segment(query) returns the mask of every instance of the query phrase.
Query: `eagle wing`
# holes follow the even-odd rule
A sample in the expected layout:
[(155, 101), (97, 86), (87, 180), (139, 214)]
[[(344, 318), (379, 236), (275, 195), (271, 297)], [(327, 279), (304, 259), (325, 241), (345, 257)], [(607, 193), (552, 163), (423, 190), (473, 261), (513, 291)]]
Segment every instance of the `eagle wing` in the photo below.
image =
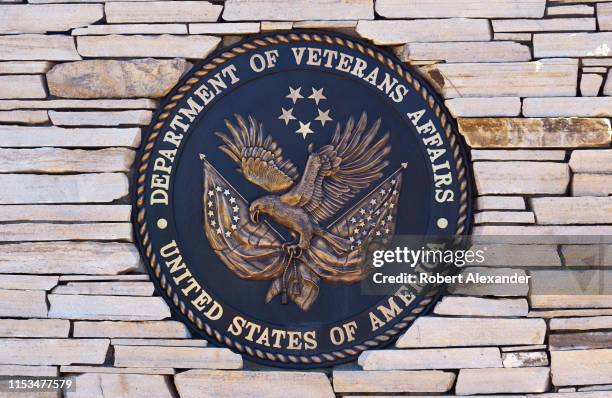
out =
[(298, 170), (290, 160), (283, 158), (281, 149), (269, 135), (264, 138), (263, 125), (255, 120), (252, 116), (248, 115), (248, 123), (241, 115), (235, 114), (236, 126), (226, 119), (225, 123), (230, 135), (219, 132), (215, 133), (224, 143), (218, 148), (225, 153), (240, 166), (238, 171), (250, 182), (270, 192), (282, 192), (292, 187), (298, 178)]
[(385, 159), (391, 148), (387, 145), (389, 138), (389, 132), (385, 133), (381, 139), (373, 143), (380, 127), (380, 118), (367, 130), (367, 115), (364, 111), (356, 124), (351, 116), (343, 130), (338, 122), (334, 135), (330, 143), (309, 156), (302, 178), (292, 189), (281, 197), (282, 201), (288, 204), (302, 207), (307, 211), (319, 222), (329, 219), (333, 216), (353, 197), (372, 182), (382, 177), (382, 170), (390, 163)]

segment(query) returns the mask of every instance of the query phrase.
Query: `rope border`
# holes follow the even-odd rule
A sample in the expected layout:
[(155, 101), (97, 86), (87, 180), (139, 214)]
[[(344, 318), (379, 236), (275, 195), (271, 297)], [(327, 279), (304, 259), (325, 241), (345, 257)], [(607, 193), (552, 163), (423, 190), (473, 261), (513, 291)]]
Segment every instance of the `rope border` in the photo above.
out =
[(410, 74), (405, 67), (390, 57), (370, 47), (351, 39), (327, 33), (294, 33), (283, 34), (274, 33), (249, 39), (226, 51), (221, 52), (204, 64), (178, 88), (157, 116), (144, 144), (137, 173), (136, 206), (137, 233), (145, 256), (152, 271), (167, 296), (181, 313), (185, 316), (199, 329), (219, 342), (241, 353), (264, 360), (296, 365), (320, 365), (346, 359), (357, 355), (363, 351), (377, 347), (388, 342), (409, 326), (426, 307), (431, 304), (440, 289), (435, 289), (426, 294), (410, 313), (384, 333), (353, 347), (316, 355), (288, 355), (260, 350), (233, 340), (223, 335), (211, 327), (208, 323), (188, 309), (161, 272), (161, 266), (157, 262), (149, 236), (144, 200), (146, 172), (148, 168), (152, 150), (163, 126), (171, 111), (192, 87), (211, 71), (236, 56), (270, 45), (304, 41), (339, 45), (371, 57), (386, 65), (397, 73), (418, 92), (439, 119), (453, 153), (457, 171), (457, 178), (460, 183), (460, 204), (455, 235), (461, 235), (467, 232), (467, 218), (470, 212), (468, 180), (461, 146), (452, 123), (429, 90)]

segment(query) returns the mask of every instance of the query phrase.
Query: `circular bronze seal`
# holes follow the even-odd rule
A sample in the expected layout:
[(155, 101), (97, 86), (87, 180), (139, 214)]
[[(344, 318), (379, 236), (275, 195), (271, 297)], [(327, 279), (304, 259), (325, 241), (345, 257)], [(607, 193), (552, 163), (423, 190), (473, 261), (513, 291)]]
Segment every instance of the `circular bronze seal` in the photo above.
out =
[(369, 265), (373, 247), (384, 248), (397, 236), (460, 235), (467, 233), (470, 213), (469, 177), (461, 144), (450, 118), (427, 84), (394, 57), (356, 39), (334, 33), (299, 31), (283, 34), (273, 33), (251, 38), (217, 53), (195, 67), (167, 97), (146, 134), (138, 161), (134, 197), (134, 220), (139, 248), (160, 293), (194, 333), (264, 364), (294, 367), (328, 366), (354, 359), (361, 351), (387, 345), (433, 302), (440, 289), (399, 284), (390, 294), (364, 294), (363, 284), (372, 269)]

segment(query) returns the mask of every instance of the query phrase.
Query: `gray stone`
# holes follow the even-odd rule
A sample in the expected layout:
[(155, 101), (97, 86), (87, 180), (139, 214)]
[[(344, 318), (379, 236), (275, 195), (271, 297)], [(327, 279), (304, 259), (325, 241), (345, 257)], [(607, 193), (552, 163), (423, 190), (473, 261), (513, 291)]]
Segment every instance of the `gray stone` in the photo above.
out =
[(550, 16), (567, 15), (594, 15), (594, 7), (589, 5), (568, 5), (564, 6), (562, 5), (560, 6), (548, 6), (546, 9), (546, 14)]
[(77, 365), (75, 366), (68, 365), (59, 367), (62, 373), (86, 373), (119, 374), (134, 374), (173, 375), (177, 372), (172, 368), (122, 368), (106, 366), (81, 366)]
[(374, 392), (385, 393), (431, 392), (445, 392), (450, 390), (453, 386), (455, 379), (455, 374), (451, 372), (435, 371), (387, 371), (383, 372), (373, 371), (357, 371), (335, 370), (332, 374), (334, 390), (337, 393), (356, 392), (363, 392), (370, 393)]
[(131, 219), (131, 205), (0, 205), (0, 221), (81, 221), (90, 222), (94, 221), (111, 222), (129, 222)]
[[(612, 270), (573, 270), (557, 270), (531, 271), (531, 281), (530, 300), (532, 308), (607, 308), (612, 307), (612, 287), (609, 282), (612, 278)], [(559, 322), (573, 318), (554, 319)], [(583, 317), (585, 328), (588, 323)], [(577, 323), (580, 318), (575, 318)]]
[(74, 337), (102, 337), (125, 338), (190, 338), (190, 333), (183, 323), (176, 321), (147, 321), (141, 322), (113, 321), (92, 322), (82, 321), (74, 322), (74, 329), (73, 333)]
[(56, 337), (60, 338), (69, 336), (70, 326), (70, 322), (67, 320), (43, 319), (28, 319), (24, 320), (6, 319), (0, 319), (0, 337), (25, 337), (29, 338), (36, 337)]
[(11, 111), (0, 111), (0, 123), (7, 123), (11, 124), (15, 123), (22, 124), (40, 124), (47, 123), (49, 120), (47, 112), (42, 110), (15, 110)]
[(525, 203), (524, 198), (516, 196), (481, 196), (477, 198), (476, 205), (477, 209), (482, 210), (525, 210)]
[(115, 374), (87, 373), (76, 376), (75, 381), (77, 388), (72, 392), (65, 392), (65, 398), (101, 398), (114, 397), (121, 398), (136, 397), (159, 398), (174, 398), (172, 380), (166, 376), (160, 375), (124, 374)]
[(50, 290), (58, 284), (58, 276), (21, 275), (0, 274), (0, 289), (19, 290)]
[(596, 18), (551, 18), (549, 19), (505, 19), (492, 21), (493, 29), (496, 32), (536, 32), (559, 31), (592, 31), (596, 30)]
[(223, 20), (230, 21), (239, 21), (243, 20), (252, 21), (279, 21), (322, 20), (353, 20), (374, 19), (373, 0), (294, 0), (290, 4), (283, 0), (226, 0), (223, 15)]
[(580, 32), (571, 34), (563, 33), (550, 33), (534, 34), (533, 40), (534, 54), (535, 58), (550, 57), (609, 57), (612, 53), (612, 32), (584, 33)]
[(597, 266), (612, 266), (612, 245), (608, 244), (599, 244), (597, 245), (565, 245), (561, 247), (561, 251), (567, 266), (586, 266), (590, 267)]
[(90, 112), (71, 112), (49, 111), (49, 116), (54, 125), (65, 126), (84, 126), (88, 125), (107, 126), (132, 125), (147, 125), (150, 123), (153, 113), (147, 110), (133, 110), (129, 111), (112, 111)]
[(408, 43), (402, 47), (398, 54), (399, 58), (405, 62), (428, 60), (433, 60), (451, 62), (480, 62), (525, 61), (531, 60), (531, 54), (530, 49), (526, 45), (514, 42), (501, 42), (485, 41), (483, 42), (452, 42), (430, 43)]
[(183, 73), (191, 67), (190, 63), (182, 59), (160, 60), (147, 58), (134, 60), (90, 60), (59, 64), (52, 68), (47, 74), (47, 80), (51, 94), (59, 97), (76, 98), (100, 98), (163, 97), (176, 85)]
[(79, 54), (88, 57), (133, 57), (188, 58), (205, 58), (213, 51), (222, 40), (218, 37), (202, 35), (194, 35), (184, 36), (163, 34), (153, 36), (129, 35), (83, 36), (77, 36), (77, 45)]
[(140, 128), (63, 128), (52, 126), (47, 127), (15, 126), (0, 126), (0, 147), (19, 147), (23, 148), (32, 147), (105, 147), (109, 146), (128, 147), (138, 147), (140, 143)]
[(535, 198), (531, 199), (532, 208), (535, 214), (538, 224), (608, 224), (612, 223), (612, 197), (556, 197), (554, 198)]
[(8, 290), (0, 289), (0, 316), (5, 317), (9, 317), (26, 318), (30, 317), (39, 318), (47, 318), (47, 310), (46, 295), (45, 291), (39, 290)]
[(595, 97), (598, 95), (603, 82), (603, 77), (599, 74), (583, 73), (581, 77), (580, 84), (580, 92), (583, 97)]
[(87, 240), (108, 241), (132, 241), (132, 225), (129, 223), (90, 223), (70, 224), (48, 223), (20, 223), (16, 224), (0, 224), (0, 242), (45, 241)]
[(44, 82), (41, 75), (9, 75), (7, 76), (0, 76), (0, 98), (12, 99), (31, 98), (46, 98), (46, 92)]
[(569, 165), (574, 173), (612, 173), (612, 149), (607, 149), (605, 150), (577, 150), (572, 152)]
[[(73, 36), (92, 35), (128, 34), (187, 34), (188, 30), (186, 24), (113, 24), (111, 25), (91, 25), (83, 28), (73, 29), (71, 33)], [(144, 5), (142, 8), (146, 8)]]
[(574, 174), (572, 179), (571, 190), (573, 196), (607, 196), (612, 195), (612, 174), (581, 174)]
[(242, 357), (238, 354), (234, 353), (227, 348), (187, 347), (137, 346), (123, 346), (119, 345), (115, 347), (114, 365), (118, 367), (161, 367), (184, 368), (217, 369), (241, 369), (243, 364)]
[(52, 293), (57, 294), (95, 295), (122, 296), (152, 296), (155, 290), (154, 285), (150, 282), (69, 282), (68, 284), (59, 286), (53, 289)]
[(157, 106), (157, 101), (149, 99), (124, 99), (118, 100), (106, 99), (84, 100), (52, 99), (50, 100), (0, 100), (0, 110), (25, 109), (81, 109), (85, 108), (102, 109), (155, 109)]
[(39, 33), (65, 31), (75, 28), (92, 24), (104, 17), (102, 4), (64, 4), (42, 5), (23, 5), (15, 5), (8, 7), (4, 6), (0, 15), (0, 34), (29, 33)]
[(6, 364), (25, 365), (67, 365), (75, 363), (88, 364), (100, 364), (104, 362), (110, 341), (106, 339), (10, 339), (0, 339), (0, 363)]
[(565, 351), (586, 350), (608, 348), (612, 348), (612, 332), (583, 332), (579, 333), (573, 332), (574, 333), (562, 334), (553, 333), (549, 335), (549, 345), (551, 351)]
[(454, 117), (480, 117), (503, 116), (518, 116), (521, 111), (521, 100), (517, 97), (488, 97), (486, 98), (453, 98), (445, 101), (446, 106)]
[(612, 383), (612, 349), (603, 349), (599, 350), (569, 351), (551, 351), (551, 361), (552, 381), (555, 386), (577, 385), (600, 384)]
[(0, 62), (0, 74), (36, 74), (45, 73), (52, 67), (53, 63), (46, 61), (15, 61), (11, 62)]
[(531, 150), (502, 150), (498, 149), (494, 150), (484, 150), (474, 149), (470, 151), (471, 153), (472, 161), (485, 160), (502, 160), (500, 161), (515, 160), (542, 161), (562, 161), (565, 159), (566, 151), (562, 150), (539, 150), (535, 149)]
[(528, 317), (541, 318), (573, 317), (589, 316), (612, 315), (612, 309), (563, 309), (561, 310), (533, 310), (529, 312)]
[[(533, 117), (560, 117), (564, 116), (571, 117), (579, 116), (588, 117), (608, 117), (612, 116), (612, 98), (600, 97), (553, 97), (551, 98), (525, 98), (523, 101), (523, 112), (524, 116)], [(583, 74), (581, 79), (585, 80), (585, 76), (591, 76)], [(596, 91), (593, 95), (597, 95), (599, 88)], [(601, 76), (597, 75), (600, 79), (601, 85)]]
[(475, 162), (473, 166), (478, 194), (565, 194), (570, 178), (569, 166), (565, 163), (513, 161), (514, 162)]
[(474, 220), (475, 224), (497, 223), (512, 224), (531, 224), (535, 223), (534, 213), (530, 212), (521, 212), (499, 211), (485, 211), (483, 212), (479, 212), (474, 215)]
[(612, 3), (598, 3), (597, 6), (597, 17), (599, 28), (599, 30), (603, 30), (608, 31), (612, 30)]
[(26, 34), (22, 35), (12, 35), (0, 36), (0, 47), (2, 50), (0, 53), (0, 60), (42, 60), (57, 61), (77, 60), (82, 59), (77, 52), (73, 38), (69, 36), (57, 35), (47, 35)]
[(554, 318), (550, 320), (550, 330), (555, 331), (559, 330), (566, 331), (579, 331), (603, 329), (612, 329), (612, 316), (599, 316), (595, 317), (564, 318)]
[(125, 148), (112, 148), (96, 150), (72, 150), (56, 148), (14, 149), (0, 149), (0, 173), (29, 172), (57, 173), (76, 172), (108, 172), (119, 171), (128, 172), (134, 160), (135, 154), (133, 150)]
[(450, 315), (455, 316), (459, 315), (468, 316), (499, 317), (519, 317), (526, 316), (529, 309), (526, 299), (495, 299), (475, 297), (447, 296), (437, 303), (434, 309), (434, 314), (441, 315)]
[(416, 370), (439, 369), (482, 368), (489, 368), (502, 367), (502, 363), (500, 355), (499, 349), (495, 347), (487, 347), (485, 348), (451, 348), (429, 349), (394, 350), (389, 349), (383, 350), (365, 351), (359, 357), (359, 365), (365, 370)]
[(532, 352), (512, 352), (502, 353), (502, 360), (504, 368), (533, 367), (548, 366), (549, 364), (547, 353), (543, 351), (536, 351)]
[(518, 393), (539, 393), (547, 391), (550, 386), (550, 369), (547, 367), (535, 367), (531, 368), (512, 368), (490, 369), (462, 369), (459, 373), (455, 390), (456, 394), (467, 394)]
[(495, 18), (541, 18), (544, 14), (546, 0), (430, 0), (376, 0), (376, 11), (380, 15), (387, 18), (420, 18), (443, 17), (472, 17)]
[(124, 346), (157, 346), (180, 347), (207, 347), (209, 343), (205, 340), (193, 339), (157, 339), (149, 338), (151, 339), (143, 338), (111, 338), (111, 344), (115, 346), (119, 345)]
[(48, 317), (53, 318), (77, 319), (90, 320), (160, 320), (170, 317), (170, 311), (164, 300), (160, 297), (103, 296), (49, 294), (47, 297), (50, 304)]
[(505, 242), (516, 244), (533, 244), (537, 243), (548, 244), (554, 244), (558, 243), (567, 244), (586, 244), (601, 243), (602, 236), (612, 235), (612, 226), (608, 225), (593, 225), (585, 226), (565, 225), (561, 226), (553, 225), (532, 225), (528, 226), (510, 225), (483, 225), (477, 226), (473, 229), (473, 235), (476, 240), (486, 242), (492, 240), (497, 243), (501, 238)]
[[(260, 22), (247, 22), (245, 23), (215, 23), (193, 24), (189, 24), (189, 34), (203, 34), (226, 35), (242, 35), (260, 33)], [(356, 25), (355, 21), (354, 25)]]
[(166, 1), (153, 1), (144, 6), (138, 2), (112, 2), (106, 3), (104, 9), (107, 23), (150, 23), (157, 22), (161, 23), (184, 22), (194, 22), (217, 21), (224, 6), (217, 4), (213, 4), (207, 1), (183, 1), (175, 3), (170, 3)]
[(0, 375), (5, 376), (29, 376), (52, 377), (57, 377), (59, 374), (57, 366), (38, 366), (16, 365), (0, 365)]
[(528, 244), (512, 244), (512, 241), (506, 243), (505, 239), (499, 238), (497, 243), (476, 244), (469, 249), (475, 251), (482, 250), (484, 253), (484, 260), (481, 265), (492, 267), (561, 267), (562, 263), (557, 250), (557, 245), (552, 245), (534, 244), (535, 242)]

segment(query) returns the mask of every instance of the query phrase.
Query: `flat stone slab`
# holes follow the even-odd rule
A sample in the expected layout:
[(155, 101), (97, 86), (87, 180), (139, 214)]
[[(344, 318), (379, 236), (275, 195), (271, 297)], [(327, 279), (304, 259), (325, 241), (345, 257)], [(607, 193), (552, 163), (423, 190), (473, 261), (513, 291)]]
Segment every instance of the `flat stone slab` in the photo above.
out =
[(101, 25), (91, 25), (81, 28), (74, 29), (70, 32), (73, 36), (92, 35), (125, 34), (188, 34), (187, 24), (148, 24), (123, 24)]
[(226, 0), (224, 4), (223, 20), (230, 21), (239, 21), (243, 20), (250, 21), (278, 21), (323, 20), (345, 20), (374, 19), (373, 0), (294, 0), (290, 4), (282, 0)]
[(512, 368), (490, 369), (462, 369), (459, 373), (455, 390), (457, 394), (465, 394), (518, 393), (539, 393), (547, 391), (550, 385), (550, 369), (547, 367), (534, 367), (530, 368)]
[(49, 290), (56, 286), (58, 282), (58, 276), (21, 275), (0, 274), (0, 289), (19, 290)]
[(70, 323), (68, 320), (50, 319), (28, 319), (24, 320), (8, 319), (0, 319), (0, 337), (34, 337), (38, 338), (43, 337), (48, 337), (61, 338), (69, 336), (70, 328)]
[(67, 365), (59, 367), (62, 373), (91, 373), (114, 374), (136, 374), (169, 375), (173, 375), (177, 372), (172, 368), (122, 368), (107, 366), (94, 366), (72, 365)]
[[(519, 268), (532, 267), (561, 267), (562, 263), (558, 251), (557, 245), (527, 244), (496, 243), (492, 244), (477, 244), (471, 247), (472, 251), (483, 250), (485, 259), (482, 265), (489, 267), (515, 267)], [(505, 241), (500, 238), (501, 243)]]
[(551, 351), (551, 361), (552, 381), (555, 386), (576, 385), (603, 384), (612, 383), (612, 349), (602, 349), (598, 350), (564, 351)]
[[(608, 97), (575, 97), (525, 98), (523, 101), (523, 115), (527, 117), (574, 117), (578, 116), (585, 117), (608, 117), (612, 116), (612, 98)], [(583, 74), (582, 79), (584, 80), (586, 75)]]
[(564, 161), (565, 159), (566, 151), (562, 150), (548, 150), (526, 149), (515, 149), (511, 150), (497, 149), (487, 150), (489, 149), (472, 149), (471, 152), (472, 161), (485, 160), (500, 160), (504, 161), (509, 160), (547, 161)]
[(461, 346), (516, 345), (543, 344), (546, 331), (546, 323), (541, 319), (515, 319), (493, 318), (461, 318), (439, 317), (422, 317), (417, 319), (403, 335), (396, 342), (397, 348), (446, 347)]
[(527, 352), (510, 352), (502, 353), (502, 357), (503, 367), (508, 368), (539, 367), (546, 366), (549, 366), (548, 356), (545, 351), (529, 351)]
[(479, 97), (469, 98), (453, 98), (445, 101), (446, 106), (454, 117), (465, 117), (518, 116), (521, 111), (521, 100), (517, 97)]
[(16, 174), (0, 174), (0, 186), (12, 186), (11, 190), (0, 190), (0, 204), (20, 204), (55, 203), (95, 202), (99, 203), (110, 202), (128, 195), (128, 181), (126, 175), (121, 173), (102, 173), (98, 174), (58, 175)]
[(101, 4), (60, 4), (32, 5), (20, 4), (7, 7), (3, 7), (0, 17), (0, 34), (60, 32), (66, 31), (71, 29), (92, 24), (104, 17), (103, 8)]
[(86, 364), (100, 364), (104, 363), (110, 341), (105, 339), (8, 339), (0, 339), (0, 351), (2, 354), (0, 357), (0, 363), (4, 364), (25, 365), (67, 365), (75, 363)]
[(5, 76), (0, 76), (0, 98), (12, 99), (43, 98), (47, 96), (44, 82), (41, 75), (9, 75)]
[(37, 60), (60, 61), (78, 60), (82, 58), (77, 52), (73, 38), (69, 36), (57, 35), (24, 34), (22, 35), (8, 35), (0, 36), (0, 48), (2, 48), (2, 52), (0, 52), (0, 60)]
[(524, 197), (512, 196), (479, 196), (476, 201), (476, 205), (477, 209), (482, 210), (524, 210), (526, 209)]
[(179, 3), (169, 3), (166, 1), (152, 1), (143, 6), (137, 2), (114, 2), (106, 3), (104, 9), (107, 23), (148, 23), (157, 22), (161, 23), (174, 22), (216, 22), (224, 6), (206, 1), (183, 1)]
[(0, 172), (6, 173), (21, 172), (47, 173), (88, 172), (112, 172), (116, 171), (129, 172), (135, 157), (135, 151), (125, 148), (109, 148), (97, 150), (72, 150), (56, 148), (37, 148), (35, 149), (0, 149)]
[(74, 392), (64, 392), (66, 398), (96, 398), (119, 397), (174, 398), (171, 378), (167, 376), (157, 375), (122, 374), (87, 373), (76, 376), (75, 383), (78, 386)]
[(153, 113), (147, 110), (135, 110), (131, 111), (113, 111), (91, 112), (73, 112), (49, 111), (49, 116), (53, 124), (59, 126), (85, 126), (89, 125), (104, 126), (135, 125), (147, 125), (150, 123)]
[(398, 56), (402, 61), (407, 62), (428, 60), (452, 62), (488, 62), (531, 61), (531, 51), (526, 45), (514, 42), (492, 41), (484, 41), (482, 42), (451, 42), (429, 43), (408, 43), (401, 48), (398, 52)]
[(69, 282), (69, 284), (58, 286), (51, 293), (58, 294), (93, 295), (124, 296), (152, 296), (155, 290), (154, 286), (152, 282)]
[(416, 370), (439, 369), (484, 368), (489, 368), (502, 367), (502, 363), (500, 355), (499, 348), (493, 347), (488, 347), (484, 348), (454, 348), (395, 350), (389, 349), (369, 351), (363, 352), (359, 357), (358, 363), (365, 370)]
[(139, 297), (117, 296), (74, 295), (50, 294), (47, 297), (50, 304), (48, 317), (53, 318), (97, 320), (160, 320), (170, 317), (170, 311), (164, 300), (160, 297)]
[(455, 0), (376, 0), (376, 12), (386, 18), (437, 18), (460, 17), (485, 18), (541, 18), (544, 14), (546, 0), (465, 0), (459, 2)]
[(90, 60), (59, 64), (53, 67), (47, 74), (47, 80), (51, 94), (59, 97), (72, 98), (111, 98), (152, 97), (157, 98), (165, 96), (178, 82), (183, 73), (191, 67), (190, 63), (183, 59), (158, 60), (157, 59), (146, 58), (133, 60)]
[(42, 110), (15, 110), (11, 111), (0, 111), (0, 122), (10, 124), (18, 123), (25, 124), (43, 124), (49, 122), (48, 113)]
[(511, 162), (474, 162), (473, 167), (477, 191), (481, 194), (565, 194), (570, 178), (569, 166), (565, 163), (513, 161)]
[(90, 57), (126, 57), (193, 58), (205, 58), (213, 51), (222, 40), (218, 37), (202, 35), (194, 35), (184, 36), (163, 34), (154, 36), (127, 35), (85, 36), (77, 36), (77, 47), (80, 55)]
[(157, 101), (150, 99), (144, 99), (107, 99), (85, 100), (61, 99), (39, 100), (0, 100), (0, 110), (27, 109), (82, 109), (86, 108), (99, 109), (155, 109), (157, 105)]
[(0, 365), (0, 375), (5, 376), (30, 376), (53, 377), (57, 377), (59, 374), (57, 366), (38, 366), (16, 365)]
[[(258, 22), (246, 22), (242, 23), (203, 23), (199, 24), (197, 23), (189, 24), (189, 33), (192, 34), (235, 35), (254, 34), (259, 33), (261, 24)], [(353, 26), (357, 26), (355, 21)]]
[[(500, 63), (458, 63), (438, 64), (422, 67), (421, 71), (424, 77), (432, 84), (436, 91), (446, 98), (467, 97), (483, 97), (494, 96), (503, 97), (576, 96), (578, 67), (576, 59), (546, 59), (530, 62)], [(432, 26), (422, 26), (421, 29), (431, 33)]]
[(383, 372), (375, 371), (349, 371), (335, 370), (332, 375), (334, 390), (337, 393), (351, 392), (376, 393), (435, 392), (445, 392), (450, 390), (453, 386), (455, 379), (455, 374), (451, 372), (435, 371), (387, 371)]
[(563, 334), (553, 333), (549, 335), (549, 346), (551, 351), (584, 350), (608, 348), (612, 348), (612, 332), (584, 332), (578, 333), (574, 332), (574, 333)]
[(532, 208), (535, 214), (538, 224), (607, 224), (612, 223), (612, 197), (557, 197), (555, 198), (535, 198), (531, 199)]
[(534, 56), (537, 58), (552, 57), (608, 57), (612, 54), (612, 50), (610, 46), (612, 42), (612, 32), (607, 32), (587, 33), (580, 32), (571, 34), (557, 33), (550, 33), (534, 34), (533, 39)]
[(100, 322), (82, 321), (77, 321), (73, 323), (74, 327), (73, 333), (74, 337), (100, 337), (123, 338), (187, 338), (191, 337), (190, 333), (183, 323), (176, 321), (145, 321), (139, 322), (117, 321), (104, 321)]
[(601, 30), (612, 30), (612, 4), (608, 3), (598, 3), (597, 6), (597, 18), (600, 31)]
[(571, 186), (571, 191), (573, 196), (607, 196), (612, 195), (612, 175), (608, 174), (586, 174), (580, 173), (573, 175)]
[(488, 21), (484, 19), (453, 18), (449, 19), (405, 20), (395, 20), (359, 21), (356, 28), (357, 34), (361, 37), (372, 41), (377, 45), (399, 45), (411, 42), (417, 42), (486, 41), (491, 39)]
[(78, 221), (129, 222), (131, 219), (131, 205), (0, 205), (0, 221)]
[(612, 266), (612, 244), (603, 245), (605, 244), (598, 245), (565, 245), (560, 248), (565, 261), (565, 264), (569, 266)]
[(566, 331), (585, 330), (612, 329), (612, 316), (599, 316), (595, 317), (564, 318), (555, 318), (550, 320), (550, 330), (568, 330)]
[(578, 173), (612, 173), (612, 149), (608, 149), (604, 150), (578, 150), (572, 152), (569, 165), (573, 172)]
[(612, 131), (609, 120), (600, 118), (595, 119), (587, 118), (491, 118), (459, 118), (458, 123), (459, 131), (465, 137), (468, 144), (474, 148), (565, 148), (607, 146), (611, 143)]
[(10, 290), (0, 289), (0, 316), (5, 317), (11, 317), (26, 318), (30, 317), (37, 318), (47, 318), (47, 304), (45, 298), (46, 296), (45, 291), (39, 290)]
[(31, 74), (46, 73), (53, 65), (53, 63), (46, 61), (14, 61), (10, 62), (0, 62), (0, 74)]
[(476, 297), (444, 296), (441, 301), (437, 303), (434, 309), (434, 313), (438, 315), (450, 315), (498, 317), (512, 316), (519, 317), (526, 316), (530, 310), (526, 299), (495, 299)]
[(121, 273), (138, 271), (142, 269), (140, 257), (137, 249), (133, 244), (125, 243), (81, 242), (40, 242), (38, 243), (20, 243), (3, 245), (0, 254), (0, 271), (7, 273), (58, 274), (74, 274), (109, 275)]
[(140, 143), (140, 128), (63, 128), (52, 126), (39, 127), (21, 126), (0, 126), (0, 147), (28, 148), (39, 147), (138, 147)]
[(110, 340), (112, 345), (135, 346), (158, 346), (181, 347), (207, 347), (209, 343), (205, 340), (195, 339), (152, 339), (140, 338), (114, 338)]
[(492, 24), (494, 32), (544, 32), (567, 31), (593, 31), (597, 30), (595, 18), (552, 18), (548, 19), (509, 19), (493, 20)]
[(535, 222), (534, 214), (531, 212), (520, 212), (498, 211), (486, 211), (482, 212), (474, 213), (474, 224), (490, 224), (494, 223), (515, 224), (534, 224)]
[(190, 370), (176, 375), (174, 381), (181, 398), (248, 398), (253, 396), (255, 390), (261, 398), (285, 398), (289, 392), (292, 398), (331, 398), (335, 396), (329, 380), (323, 372), (304, 372), (294, 371), (290, 372), (270, 371), (240, 371)]
[(114, 365), (118, 367), (161, 367), (182, 368), (187, 369), (191, 368), (210, 369), (241, 369), (243, 365), (242, 357), (227, 348), (189, 347), (135, 346), (125, 346), (117, 345), (114, 350), (115, 354), (115, 358)]
[(85, 240), (108, 241), (133, 241), (132, 234), (132, 225), (129, 223), (89, 223), (69, 224), (47, 223), (21, 223), (17, 224), (0, 224), (0, 242), (52, 241), (80, 241)]

